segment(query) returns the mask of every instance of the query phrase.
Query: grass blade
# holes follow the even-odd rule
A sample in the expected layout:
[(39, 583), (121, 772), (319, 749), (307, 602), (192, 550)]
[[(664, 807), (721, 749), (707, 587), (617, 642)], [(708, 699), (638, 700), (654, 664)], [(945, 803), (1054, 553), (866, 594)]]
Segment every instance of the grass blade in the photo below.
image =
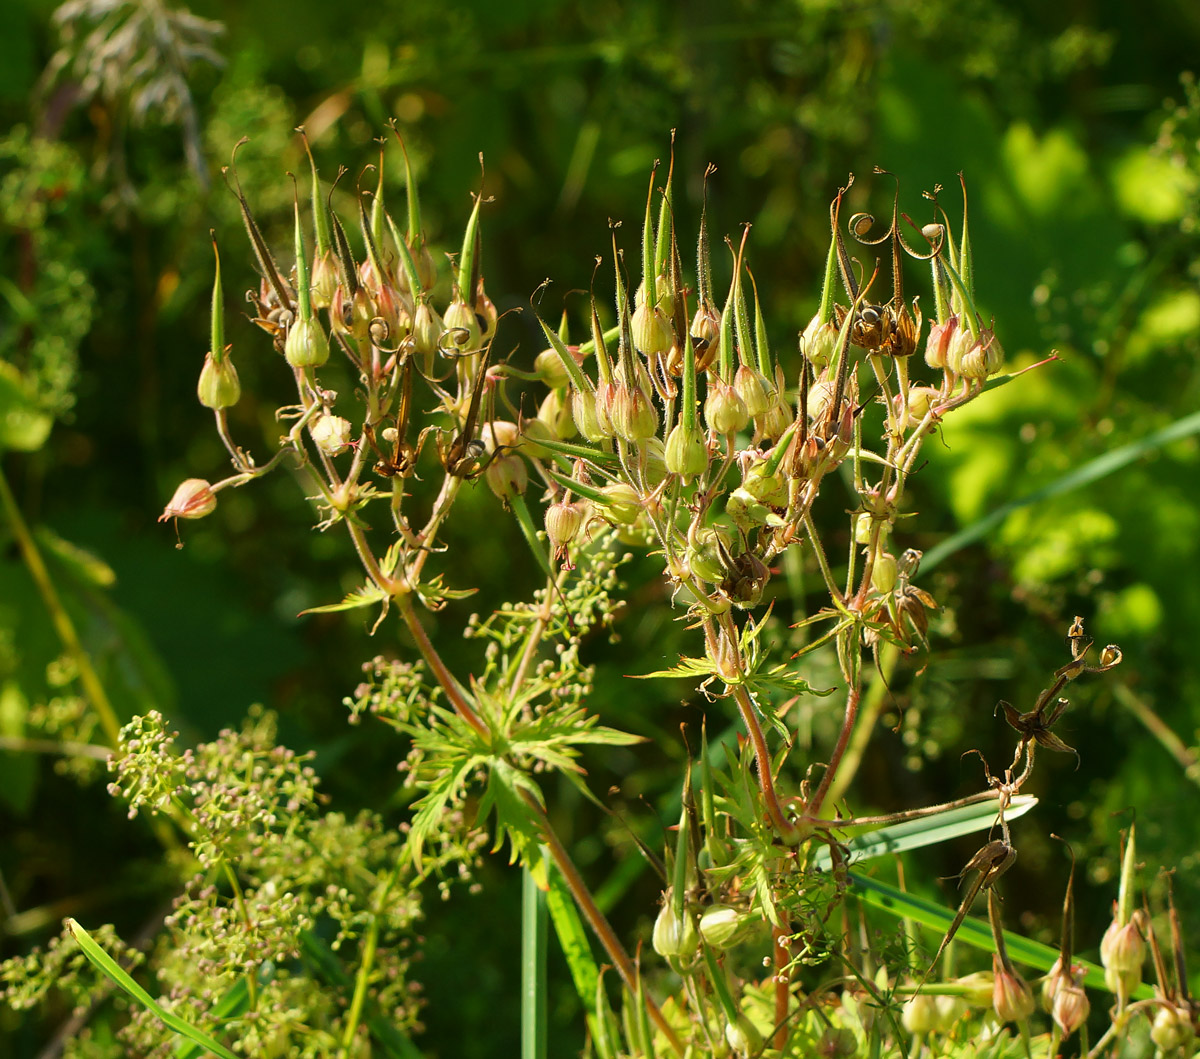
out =
[[(855, 862), (890, 853), (897, 853), (936, 844), (990, 828), (996, 820), (996, 800), (989, 799), (928, 816), (895, 824), (850, 838), (843, 844), (850, 849), (850, 861)], [(1013, 799), (1005, 814), (1006, 819), (1011, 821), (1025, 814), (1037, 804), (1037, 799), (1030, 795), (1020, 795)], [(813, 863), (818, 870), (828, 871), (833, 867), (830, 849), (826, 846), (818, 850)]]
[(947, 539), (925, 553), (921, 562), (922, 572), (927, 572), (956, 552), (985, 536), (1015, 510), (1076, 489), (1105, 477), (1126, 466), (1151, 451), (1200, 431), (1200, 411), (1187, 416), (1145, 437), (1113, 450), (1085, 463), (1033, 493), (1000, 506), (980, 520)]
[[(943, 935), (949, 930), (955, 916), (955, 912), (929, 900), (912, 895), (872, 878), (852, 872), (847, 875), (855, 894), (866, 904), (883, 910), (898, 917), (910, 919)], [(1005, 930), (1004, 939), (1010, 956), (1015, 962), (1047, 973), (1060, 955), (1057, 949)], [(984, 920), (966, 916), (960, 925), (955, 940), (990, 953), (997, 952), (990, 925)], [(1102, 968), (1090, 962), (1076, 958), (1072, 961), (1085, 969), (1084, 986), (1108, 992)], [(1132, 995), (1133, 999), (1148, 999), (1154, 996), (1152, 987), (1144, 983)]]
[(140, 986), (101, 948), (84, 928), (73, 919), (67, 919), (66, 925), (86, 957), (108, 978), (146, 1008), (170, 1029), (199, 1044), (221, 1059), (239, 1059), (234, 1053), (203, 1031), (164, 1009), (155, 999)]
[(547, 1052), (546, 1016), (547, 1008), (547, 897), (537, 884), (529, 867), (522, 869), (522, 965), (521, 1010), (521, 1059), (545, 1059)]

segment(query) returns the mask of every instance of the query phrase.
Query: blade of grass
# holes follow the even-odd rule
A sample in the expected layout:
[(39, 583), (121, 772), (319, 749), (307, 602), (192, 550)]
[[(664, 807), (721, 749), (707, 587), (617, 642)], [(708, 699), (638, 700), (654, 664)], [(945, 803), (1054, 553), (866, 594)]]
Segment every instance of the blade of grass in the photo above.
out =
[(146, 1008), (170, 1029), (199, 1044), (221, 1059), (239, 1059), (234, 1053), (205, 1032), (166, 1010), (148, 993), (131, 978), (76, 920), (68, 918), (66, 925), (86, 957), (108, 978)]
[(546, 959), (547, 955), (547, 894), (538, 886), (530, 869), (525, 866), (522, 871), (522, 965), (521, 1008), (521, 1059), (546, 1059), (547, 1051), (546, 1023), (547, 1001)]
[[(908, 918), (943, 935), (948, 931), (955, 917), (955, 912), (929, 900), (906, 893), (885, 883), (851, 871), (847, 876), (855, 894), (866, 904), (902, 918)], [(1047, 973), (1059, 956), (1058, 949), (1006, 931), (1003, 936), (1010, 956), (1014, 961)], [(985, 921), (968, 916), (963, 919), (954, 940), (991, 953), (997, 952), (990, 925)], [(1102, 968), (1090, 962), (1076, 958), (1073, 962), (1085, 969), (1084, 986), (1108, 992)], [(1144, 983), (1132, 995), (1134, 999), (1148, 999), (1154, 996), (1152, 987)]]
[[(925, 817), (906, 821), (852, 837), (842, 844), (850, 850), (850, 862), (856, 862), (890, 853), (897, 853), (940, 843), (968, 834), (979, 832), (992, 826), (996, 818), (996, 800), (988, 800), (958, 807)], [(1010, 821), (1025, 814), (1037, 804), (1036, 796), (1020, 795), (1014, 799), (1004, 815)], [(813, 862), (818, 870), (829, 871), (832, 866), (832, 856), (826, 845), (818, 851)]]
[(958, 551), (985, 536), (1015, 510), (1076, 489), (1105, 477), (1133, 462), (1149, 452), (1200, 431), (1200, 411), (1187, 416), (1147, 436), (1091, 460), (1027, 496), (1006, 503), (925, 553), (921, 562), (922, 572), (927, 572)]

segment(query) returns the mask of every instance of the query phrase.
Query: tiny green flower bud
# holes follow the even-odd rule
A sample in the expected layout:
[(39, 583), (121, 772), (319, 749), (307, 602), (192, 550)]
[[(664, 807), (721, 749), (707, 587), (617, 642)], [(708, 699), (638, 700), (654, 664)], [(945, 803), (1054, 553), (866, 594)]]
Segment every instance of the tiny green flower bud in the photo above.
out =
[(681, 422), (673, 428), (667, 439), (664, 456), (665, 465), (667, 470), (688, 480), (702, 473), (708, 468), (709, 456), (707, 447), (698, 430), (694, 430)]
[(296, 319), (289, 330), (285, 344), (285, 356), (291, 366), (298, 369), (320, 367), (328, 361), (330, 351), (327, 338), (319, 323), (314, 317)]
[(935, 997), (919, 993), (910, 997), (904, 1004), (901, 1015), (901, 1020), (904, 1027), (910, 1034), (928, 1034), (934, 1031), (938, 1025), (938, 1017), (936, 1001)]
[(807, 358), (815, 370), (819, 372), (825, 368), (837, 350), (837, 329), (830, 320), (822, 323), (818, 314), (812, 318), (800, 336), (800, 346), (802, 354)]
[(688, 957), (695, 953), (698, 943), (697, 931), (690, 915), (686, 913), (681, 917), (676, 914), (672, 900), (666, 900), (657, 917), (652, 932), (652, 942), (654, 949), (660, 956), (672, 958)]
[(750, 417), (754, 418), (763, 414), (770, 408), (773, 394), (770, 382), (756, 370), (746, 365), (742, 365), (736, 370), (733, 386), (742, 400)]
[(709, 428), (719, 435), (735, 434), (745, 428), (750, 420), (750, 415), (743, 400), (734, 387), (714, 377), (711, 381), (704, 407), (705, 420)]
[(967, 327), (957, 326), (951, 334), (946, 345), (945, 358), (945, 369), (953, 375), (962, 375), (963, 359), (975, 344), (976, 341)]
[(992, 1001), (994, 1010), (1001, 1021), (1024, 1021), (1034, 1012), (1035, 1004), (1032, 992), (1026, 982), (1017, 974), (1006, 969), (998, 954), (993, 954), (993, 970), (995, 977)]
[(231, 407), (237, 403), (241, 394), (240, 383), (237, 372), (226, 350), (218, 361), (211, 352), (207, 352), (198, 383), (198, 396), (201, 404), (209, 409), (219, 410)]
[(349, 421), (339, 416), (324, 414), (319, 417), (313, 425), (311, 431), (313, 441), (322, 452), (331, 457), (339, 454), (348, 448), (351, 440), (351, 425)]
[(484, 475), (488, 486), (497, 497), (506, 502), (516, 494), (523, 494), (528, 484), (528, 471), (524, 460), (511, 452), (489, 460)]
[(198, 519), (206, 516), (216, 509), (217, 500), (209, 482), (203, 479), (193, 478), (184, 481), (178, 487), (158, 520), (162, 522), (174, 518)]
[(777, 441), (794, 421), (794, 411), (780, 395), (775, 394), (767, 412), (760, 416), (755, 418), (755, 423), (763, 438), (772, 441)]

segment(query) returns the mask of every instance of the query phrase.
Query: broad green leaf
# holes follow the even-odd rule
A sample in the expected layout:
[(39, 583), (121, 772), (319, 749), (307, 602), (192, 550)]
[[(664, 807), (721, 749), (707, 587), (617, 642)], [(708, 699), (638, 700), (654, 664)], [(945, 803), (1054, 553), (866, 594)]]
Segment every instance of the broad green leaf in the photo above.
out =
[[(902, 822), (854, 836), (843, 843), (850, 851), (849, 859), (852, 863), (891, 853), (897, 853), (936, 844), (990, 828), (996, 822), (996, 801), (989, 799), (928, 816)], [(1025, 814), (1038, 803), (1033, 795), (1017, 795), (1006, 811), (1006, 820), (1011, 821)], [(822, 872), (832, 869), (832, 857), (828, 847), (822, 847), (813, 859), (814, 866)]]
[(73, 919), (68, 919), (65, 923), (85, 955), (102, 973), (146, 1008), (169, 1028), (200, 1045), (221, 1059), (239, 1059), (234, 1053), (202, 1030), (166, 1010), (140, 986), (99, 946), (85, 929)]

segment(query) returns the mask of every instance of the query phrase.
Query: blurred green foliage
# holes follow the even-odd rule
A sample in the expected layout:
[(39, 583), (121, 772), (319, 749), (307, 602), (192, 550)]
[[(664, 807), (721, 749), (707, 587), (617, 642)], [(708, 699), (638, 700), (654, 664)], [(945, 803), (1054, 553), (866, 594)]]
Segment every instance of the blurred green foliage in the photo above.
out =
[[(565, 305), (582, 331), (581, 299), (614, 218), (633, 245), (648, 169), (675, 133), (681, 229), (695, 227), (708, 161), (711, 230), (733, 234), (751, 222), (750, 254), (777, 349), (791, 350), (818, 297), (831, 193), (855, 170), (851, 207), (886, 212), (891, 181), (867, 177), (875, 163), (898, 175), (913, 218), (929, 215), (916, 192), (967, 177), (979, 291), (1014, 362), (1061, 356), (959, 414), (920, 481), (921, 547), (1200, 407), (1199, 98), (1181, 74), (1200, 51), (1200, 9), (1184, 0), (1077, 4), (1066, 10), (1034, 3), (777, 0), (633, 5), (532, 0), (352, 5), (293, 3), (285, 19), (264, 5), (207, 0), (194, 13), (226, 25), (214, 44), (225, 65), (193, 64), (185, 84), (199, 145), (175, 105), (129, 120), (134, 85), (81, 98), (79, 80), (41, 78), (58, 45), (46, 0), (9, 0), (0, 25), (0, 456), (27, 520), (40, 527), (53, 578), (123, 717), (156, 705), (189, 737), (210, 737), (258, 700), (279, 711), (284, 742), (311, 749), (336, 805), (390, 810), (397, 749), (346, 722), (343, 702), (371, 655), (405, 650), (335, 616), (296, 619), (303, 608), (342, 596), (356, 574), (348, 542), (312, 532), (301, 488), (284, 477), (223, 498), (219, 515), (189, 529), (183, 552), (154, 518), (180, 478), (218, 475), (225, 459), (193, 392), (206, 343), (213, 227), (231, 292), (255, 284), (236, 206), (219, 173), (240, 137), (239, 176), (274, 245), (286, 245), (291, 172), (305, 171), (294, 125), (305, 124), (322, 168), (378, 163), (374, 138), (397, 118), (418, 171), (427, 226), (437, 244), (452, 248), (485, 164), (485, 276), (500, 311), (524, 304), (545, 276), (555, 281), (542, 305)], [(861, 778), (856, 809), (958, 795), (978, 780), (962, 750), (1003, 746), (995, 701), (1031, 702), (1059, 662), (1066, 622), (1083, 613), (1093, 636), (1123, 644), (1127, 688), (1196, 751), (1200, 593), (1196, 587), (1200, 446), (1194, 433), (1104, 480), (1013, 512), (993, 534), (942, 564), (927, 585), (944, 608), (931, 630), (937, 665), (893, 679), (897, 735), (880, 726)], [(1080, 894), (1081, 945), (1096, 944), (1112, 887), (1119, 812), (1135, 804), (1146, 862), (1173, 866), (1189, 937), (1200, 938), (1200, 878), (1195, 815), (1179, 812), (1182, 770), (1109, 690), (1080, 689), (1067, 738), (1082, 754), (1077, 800), (1046, 804), (1021, 832), (1029, 932), (1053, 932), (1066, 866), (1045, 835), (1065, 834), (1084, 852), (1092, 891)], [(154, 844), (108, 805), (94, 773), (75, 786), (44, 757), (0, 751), (0, 863), (10, 921), (1, 951), (23, 951), (61, 916), (85, 907), (134, 934), (168, 894), (118, 885)], [(462, 896), (431, 914), (425, 968), (429, 1054), (492, 1055), (515, 1051), (515, 878), (496, 862), (481, 897)], [(590, 645), (602, 720), (655, 740), (590, 761), (594, 790), (617, 784), (631, 824), (657, 844), (661, 826), (638, 800), (669, 802), (658, 754), (677, 754), (677, 722), (699, 720), (695, 699), (681, 706), (658, 686), (623, 679), (673, 662), (686, 643), (660, 586), (636, 575), (620, 643)], [(4, 524), (0, 527), (0, 734), (19, 738), (54, 698), (61, 648)], [(467, 614), (523, 593), (532, 569), (517, 533), (481, 487), (448, 538), (469, 553), (480, 596), (436, 616), (448, 656), (469, 670), (475, 648), (452, 643)], [(659, 884), (622, 867), (637, 858), (627, 834), (562, 791), (557, 807), (581, 866), (599, 888), (633, 886), (649, 916)], [(247, 396), (233, 413), (235, 433), (264, 445), (272, 436), (274, 360), (248, 324), (231, 312), (230, 331)], [(0, 1052), (32, 1056), (41, 1033), (0, 1019)], [(541, 346), (530, 319), (514, 321), (508, 339), (529, 359)], [(402, 166), (393, 146), (383, 158), (389, 187), (400, 195)], [(832, 730), (817, 708), (811, 737), (818, 757)], [(577, 1047), (564, 991), (561, 1047)], [(47, 534), (88, 550), (103, 562), (77, 560)], [(462, 991), (463, 944), (480, 976)], [(928, 876), (955, 872), (954, 849)]]

